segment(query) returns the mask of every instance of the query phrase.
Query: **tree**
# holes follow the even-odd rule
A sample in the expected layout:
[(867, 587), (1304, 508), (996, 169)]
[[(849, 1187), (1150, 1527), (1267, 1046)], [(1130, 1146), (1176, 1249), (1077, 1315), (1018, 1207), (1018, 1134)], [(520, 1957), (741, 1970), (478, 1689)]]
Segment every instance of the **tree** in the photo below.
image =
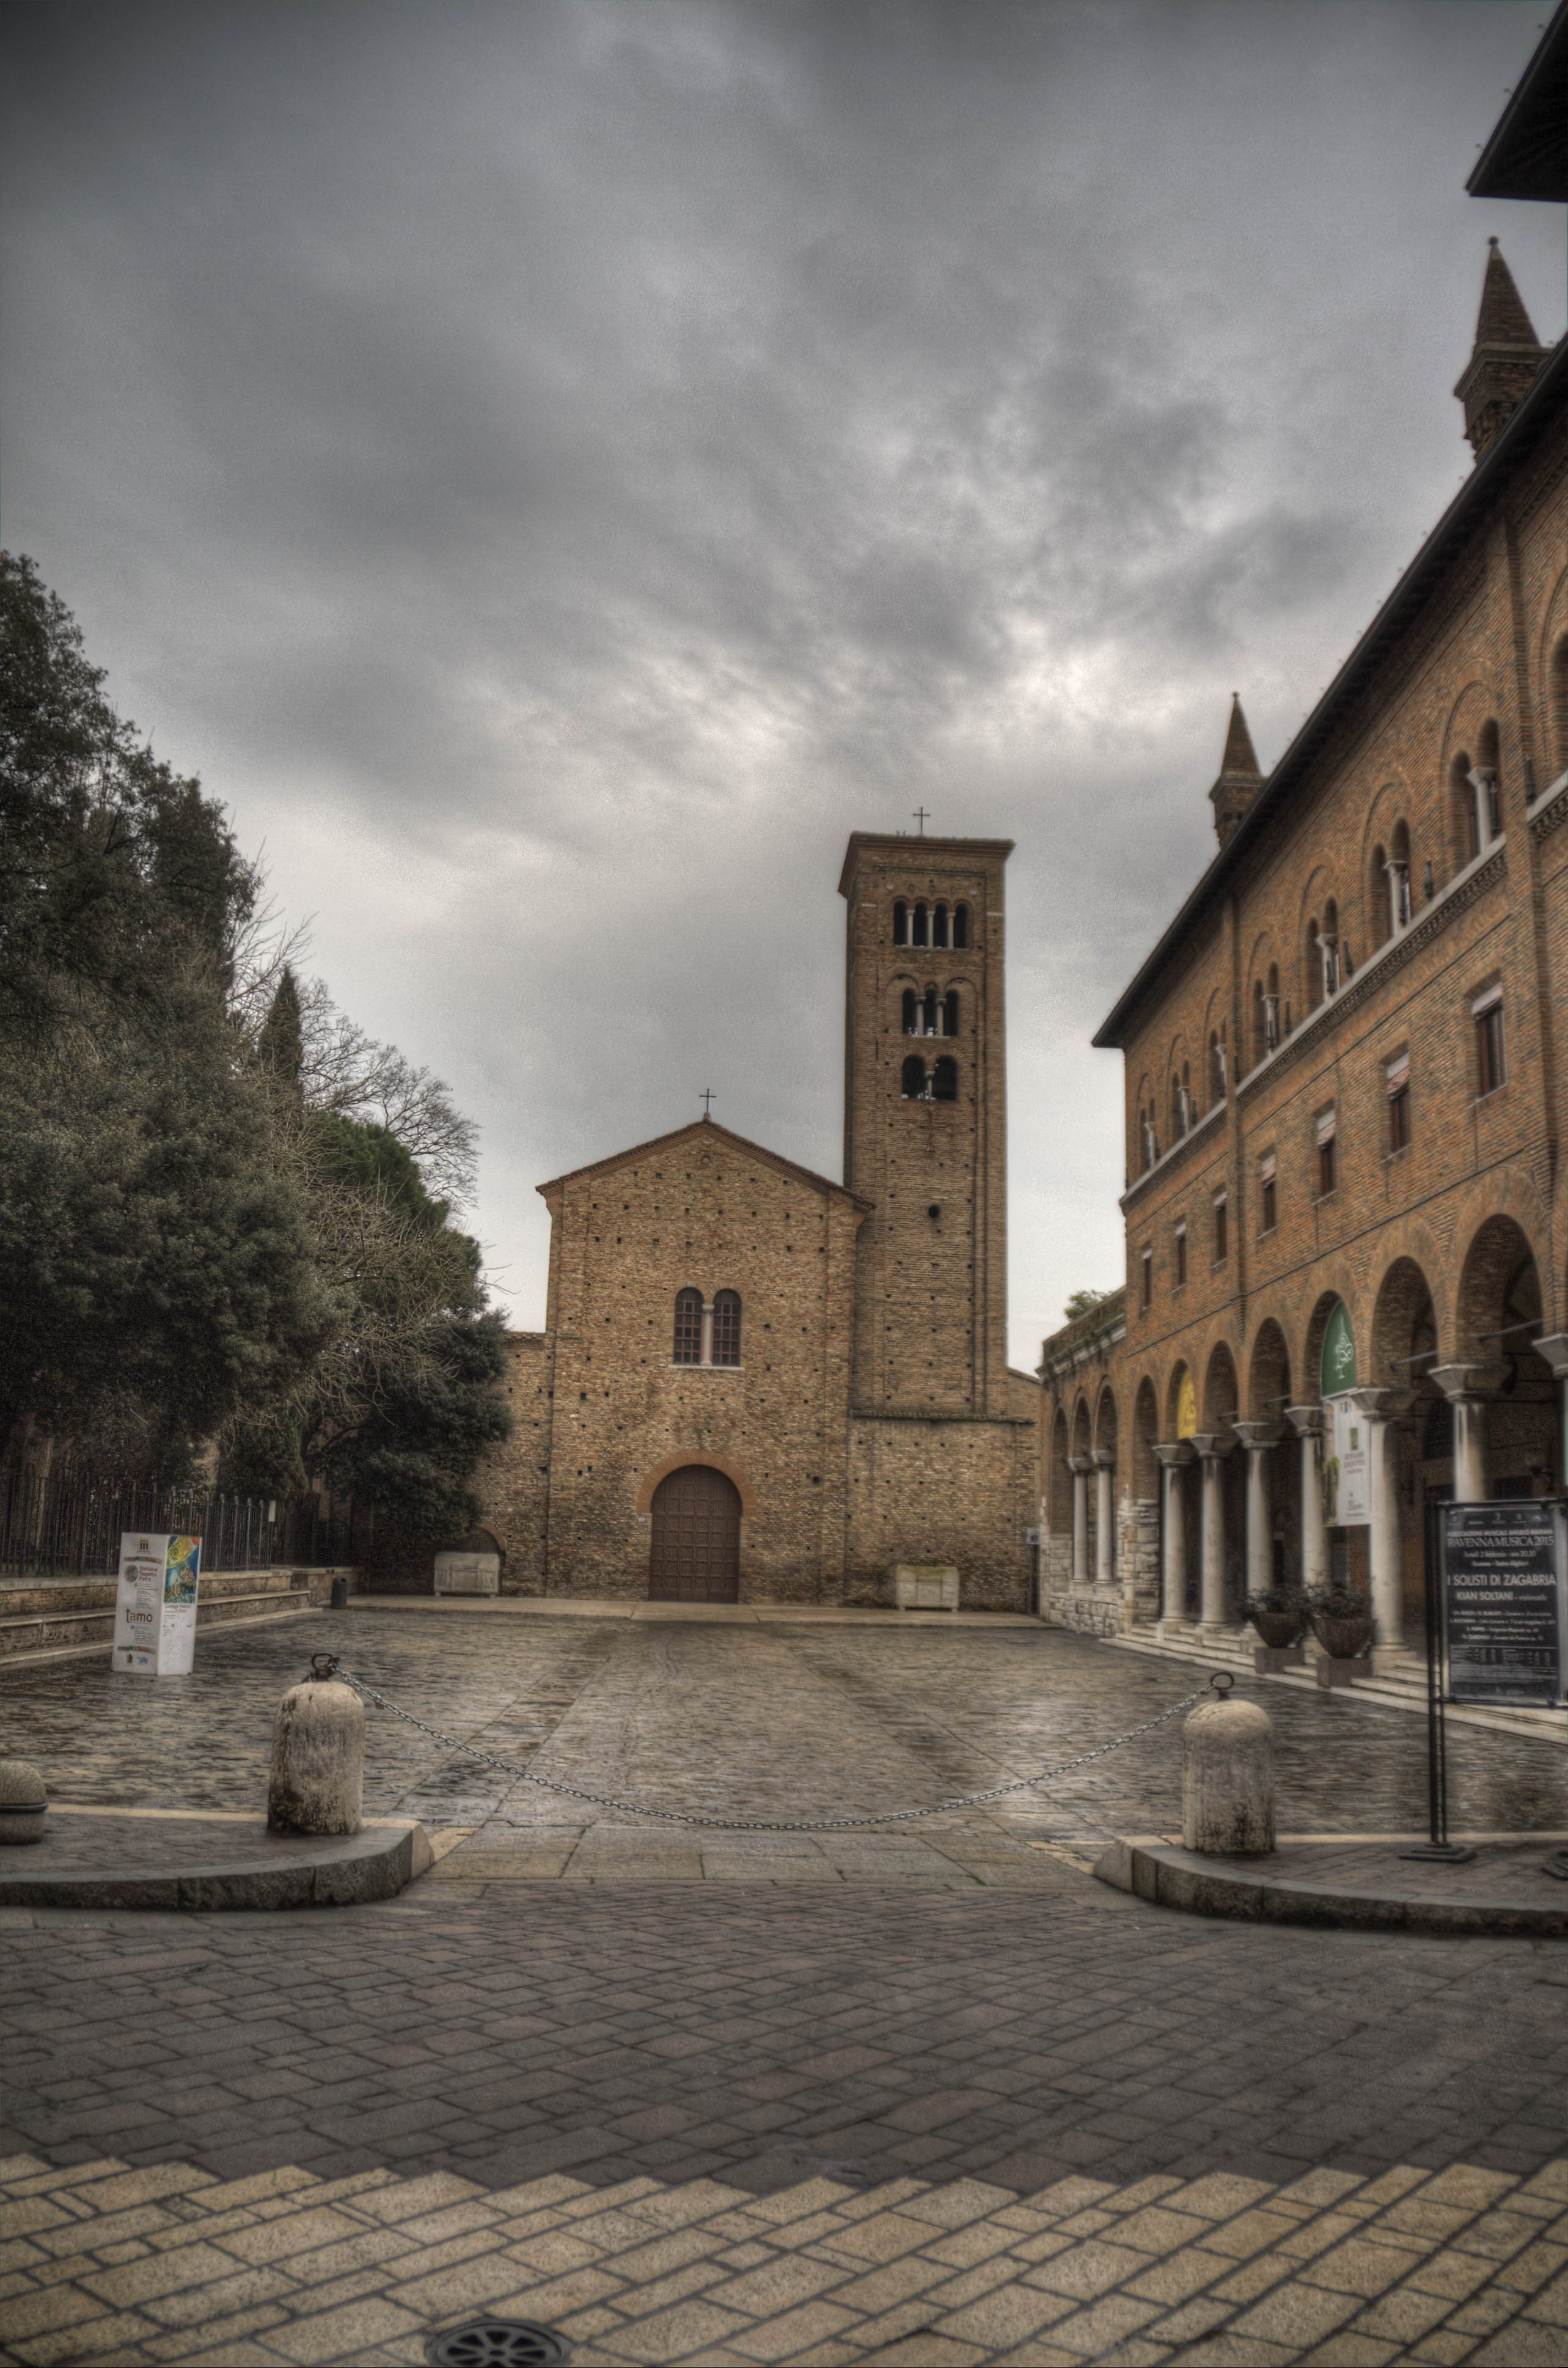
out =
[(257, 1040), (257, 1053), (262, 1064), (280, 1084), (297, 1091), (301, 1089), (303, 1054), (301, 1002), (298, 986), (291, 965), (285, 962)]
[(91, 1440), (97, 1449), (174, 1473), (233, 1404), (288, 1384), (330, 1333), (333, 1318), (314, 1265), (302, 1198), (272, 1161), (269, 1110), (226, 1016), (234, 943), (254, 908), (257, 884), (216, 803), (156, 759), (109, 704), (69, 610), (43, 586), (30, 560), (0, 554), (0, 1450), (20, 1422)]
[(1063, 1311), (1066, 1321), (1072, 1323), (1091, 1314), (1103, 1304), (1110, 1294), (1104, 1291), (1083, 1287), (1070, 1296)]

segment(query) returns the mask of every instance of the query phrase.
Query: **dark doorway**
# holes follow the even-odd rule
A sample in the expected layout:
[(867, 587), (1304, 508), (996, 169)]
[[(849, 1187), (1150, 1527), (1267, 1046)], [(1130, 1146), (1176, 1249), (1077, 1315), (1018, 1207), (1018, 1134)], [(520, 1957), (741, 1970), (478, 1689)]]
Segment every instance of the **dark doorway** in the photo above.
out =
[(738, 1602), (740, 1497), (732, 1481), (712, 1467), (693, 1464), (669, 1474), (657, 1487), (652, 1502), (652, 1539), (649, 1600), (697, 1602)]

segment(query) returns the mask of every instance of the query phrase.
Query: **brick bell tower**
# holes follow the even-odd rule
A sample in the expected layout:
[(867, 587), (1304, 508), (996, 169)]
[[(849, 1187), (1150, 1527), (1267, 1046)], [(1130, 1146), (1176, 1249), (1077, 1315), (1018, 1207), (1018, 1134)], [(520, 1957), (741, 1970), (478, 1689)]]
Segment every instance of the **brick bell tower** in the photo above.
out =
[(852, 1400), (868, 1414), (933, 1410), (943, 1416), (999, 1417), (1008, 1413), (1006, 1368), (1005, 927), (1004, 869), (1012, 841), (852, 834), (839, 885), (847, 904), (844, 1183), (874, 1205), (858, 1237)]

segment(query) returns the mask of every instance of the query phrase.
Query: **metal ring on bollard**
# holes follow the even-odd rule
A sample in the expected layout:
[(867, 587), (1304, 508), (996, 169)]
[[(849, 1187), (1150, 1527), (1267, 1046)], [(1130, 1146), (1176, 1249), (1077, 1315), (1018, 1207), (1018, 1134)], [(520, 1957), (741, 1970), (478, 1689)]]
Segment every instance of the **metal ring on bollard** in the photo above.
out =
[(318, 1653), (312, 1656), (308, 1681), (324, 1682), (335, 1679), (339, 1665), (339, 1656), (334, 1654)]
[(1220, 1701), (1225, 1701), (1233, 1691), (1235, 1682), (1233, 1673), (1221, 1670), (1211, 1674), (1210, 1685)]

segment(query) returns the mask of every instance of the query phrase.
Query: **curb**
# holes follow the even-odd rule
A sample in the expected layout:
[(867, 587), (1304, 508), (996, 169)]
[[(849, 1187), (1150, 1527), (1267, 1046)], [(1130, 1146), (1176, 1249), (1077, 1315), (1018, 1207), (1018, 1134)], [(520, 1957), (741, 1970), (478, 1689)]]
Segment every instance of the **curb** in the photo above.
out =
[(422, 1824), (400, 1822), (369, 1827), (358, 1836), (328, 1841), (319, 1854), (128, 1874), (6, 1872), (0, 1873), (0, 1907), (185, 1911), (265, 1910), (369, 1903), (394, 1896), (431, 1866), (434, 1852)]
[(1115, 1841), (1094, 1864), (1096, 1879), (1156, 1905), (1195, 1914), (1256, 1922), (1455, 1937), (1549, 1937), (1568, 1935), (1568, 1897), (1537, 1902), (1517, 1898), (1453, 1901), (1427, 1895), (1362, 1891), (1242, 1871), (1153, 1839)]

